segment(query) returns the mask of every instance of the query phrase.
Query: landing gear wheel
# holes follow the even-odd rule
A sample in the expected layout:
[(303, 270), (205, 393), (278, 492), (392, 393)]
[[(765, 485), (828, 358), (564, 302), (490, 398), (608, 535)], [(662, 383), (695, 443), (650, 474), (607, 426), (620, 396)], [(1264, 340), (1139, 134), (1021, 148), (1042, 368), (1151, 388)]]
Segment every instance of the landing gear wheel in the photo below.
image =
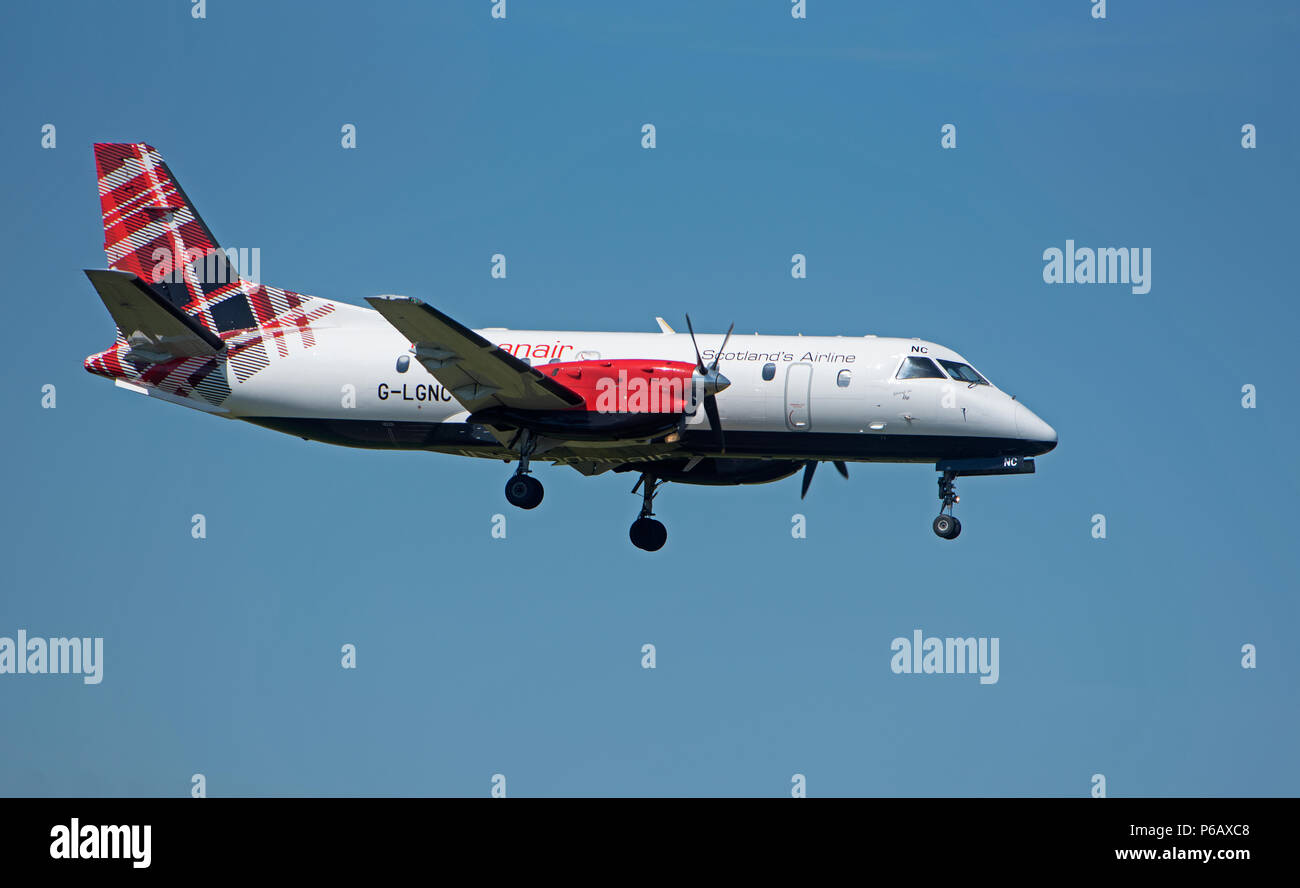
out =
[(508, 501), (513, 505), (523, 509), (534, 509), (542, 502), (544, 491), (542, 484), (533, 477), (526, 475), (514, 475), (507, 483), (505, 489), (505, 495)]
[(667, 534), (666, 527), (658, 520), (648, 517), (640, 517), (632, 524), (629, 533), (629, 537), (635, 546), (646, 551), (656, 551), (663, 547), (666, 542)]
[(935, 534), (941, 538), (949, 540), (954, 539), (961, 533), (961, 525), (958, 519), (951, 515), (945, 514), (941, 514), (934, 519), (932, 526)]
[(961, 532), (961, 523), (952, 513), (952, 508), (959, 500), (955, 488), (955, 481), (958, 475), (955, 470), (949, 469), (944, 471), (938, 482), (941, 510), (939, 515), (934, 519), (932, 527), (936, 535), (943, 539), (951, 540), (956, 538)]

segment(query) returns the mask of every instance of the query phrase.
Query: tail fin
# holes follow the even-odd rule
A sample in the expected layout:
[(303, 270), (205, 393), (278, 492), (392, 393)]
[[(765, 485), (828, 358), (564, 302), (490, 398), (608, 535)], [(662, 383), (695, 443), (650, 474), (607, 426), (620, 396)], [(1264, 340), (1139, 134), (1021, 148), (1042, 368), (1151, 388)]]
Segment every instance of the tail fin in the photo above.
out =
[[(94, 147), (109, 269), (134, 275), (137, 280), (90, 276), (106, 302), (119, 326), (118, 342), (111, 349), (86, 359), (85, 366), (92, 373), (182, 392), (193, 389), (192, 371), (224, 366), (227, 359), (237, 381), (243, 382), (277, 357), (288, 357), (293, 349), (314, 347), (313, 326), (339, 304), (264, 285), (240, 273), (227, 251), (223, 250), (155, 148), (143, 143), (96, 143)], [(201, 356), (196, 341), (214, 345), (220, 356)], [(171, 310), (193, 324), (168, 322), (166, 315)]]
[(223, 250), (156, 149), (144, 143), (96, 143), (94, 147), (109, 268), (135, 273), (170, 303), (214, 333), (274, 325), (288, 316), (313, 309), (306, 303), (331, 304), (292, 292), (265, 286), (243, 274)]
[(105, 236), (105, 249), (111, 269), (133, 273), (154, 287), (165, 300), (217, 333), (256, 326), (257, 322), (238, 273), (158, 153), (149, 145), (138, 143), (100, 143), (94, 145)]

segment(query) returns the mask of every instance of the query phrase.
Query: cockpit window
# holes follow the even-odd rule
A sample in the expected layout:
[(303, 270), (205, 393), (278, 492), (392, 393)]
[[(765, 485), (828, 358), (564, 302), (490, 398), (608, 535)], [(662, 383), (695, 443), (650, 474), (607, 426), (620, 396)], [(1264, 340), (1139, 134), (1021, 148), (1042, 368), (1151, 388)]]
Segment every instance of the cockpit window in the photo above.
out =
[(968, 364), (940, 359), (939, 361), (953, 379), (973, 384), (989, 385), (988, 381)]
[(912, 356), (905, 359), (897, 374), (898, 379), (932, 378), (945, 379), (944, 375), (931, 359)]

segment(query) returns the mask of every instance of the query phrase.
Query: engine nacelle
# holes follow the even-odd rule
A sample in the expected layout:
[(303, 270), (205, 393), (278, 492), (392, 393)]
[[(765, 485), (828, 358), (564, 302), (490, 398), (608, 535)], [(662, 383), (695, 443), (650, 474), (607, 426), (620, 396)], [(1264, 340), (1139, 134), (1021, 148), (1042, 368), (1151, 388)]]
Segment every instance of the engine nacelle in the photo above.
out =
[(660, 359), (620, 359), (565, 362), (542, 365), (535, 368), (583, 398), (583, 404), (563, 410), (531, 410), (497, 406), (477, 411), (469, 417), (469, 421), (504, 428), (525, 428), (537, 434), (563, 439), (600, 441), (619, 440), (645, 440), (668, 434), (681, 426), (696, 394), (692, 390), (696, 368), (694, 364)]
[(682, 414), (690, 404), (694, 364), (660, 359), (620, 359), (616, 360), (593, 360), (547, 364), (535, 368), (582, 397), (585, 403), (580, 409), (597, 413), (660, 414)]

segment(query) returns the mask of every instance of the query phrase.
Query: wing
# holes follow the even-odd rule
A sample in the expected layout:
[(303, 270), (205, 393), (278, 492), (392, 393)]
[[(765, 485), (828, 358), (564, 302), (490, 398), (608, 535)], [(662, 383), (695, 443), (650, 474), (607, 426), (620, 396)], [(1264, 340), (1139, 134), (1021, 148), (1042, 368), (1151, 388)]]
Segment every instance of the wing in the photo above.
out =
[(366, 301), (413, 344), (416, 359), (470, 412), (497, 405), (521, 409), (550, 410), (572, 408), (584, 403), (581, 396), (498, 347), (470, 329), (418, 299), (406, 297), (370, 297)]

